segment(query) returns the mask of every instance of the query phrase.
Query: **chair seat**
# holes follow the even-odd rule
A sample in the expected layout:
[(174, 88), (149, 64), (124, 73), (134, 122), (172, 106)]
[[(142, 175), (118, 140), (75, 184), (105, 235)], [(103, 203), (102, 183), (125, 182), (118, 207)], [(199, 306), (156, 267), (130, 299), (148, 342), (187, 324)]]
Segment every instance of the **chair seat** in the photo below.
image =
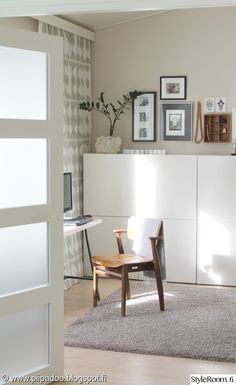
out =
[(139, 256), (135, 254), (117, 254), (119, 255), (105, 256), (93, 256), (92, 258), (93, 262), (102, 266), (110, 267), (114, 268), (123, 266), (124, 265), (129, 265), (139, 263), (147, 263), (153, 261), (153, 258), (150, 257), (150, 258)]

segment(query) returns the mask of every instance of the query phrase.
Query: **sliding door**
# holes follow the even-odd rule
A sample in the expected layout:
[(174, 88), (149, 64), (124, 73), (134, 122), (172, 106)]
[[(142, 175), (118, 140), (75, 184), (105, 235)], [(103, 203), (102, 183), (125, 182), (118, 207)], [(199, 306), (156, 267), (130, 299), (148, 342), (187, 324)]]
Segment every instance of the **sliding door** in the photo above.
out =
[(46, 36), (30, 32), (0, 28), (0, 241), (0, 383), (15, 381), (13, 376), (63, 374), (63, 254), (62, 195), (62, 42), (60, 38)]

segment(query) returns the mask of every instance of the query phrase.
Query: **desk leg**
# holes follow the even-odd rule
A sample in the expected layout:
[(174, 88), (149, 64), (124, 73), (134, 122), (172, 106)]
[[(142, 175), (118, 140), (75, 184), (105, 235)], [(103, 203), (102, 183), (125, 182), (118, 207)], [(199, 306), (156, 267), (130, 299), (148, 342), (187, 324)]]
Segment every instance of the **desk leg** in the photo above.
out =
[[(87, 248), (89, 256), (91, 268), (92, 274), (93, 272), (93, 267), (92, 258), (91, 251), (88, 238), (87, 229), (85, 229), (84, 232), (85, 232), (85, 236)], [(98, 301), (100, 301), (100, 297), (99, 292), (98, 290), (97, 294), (98, 292), (97, 297)]]

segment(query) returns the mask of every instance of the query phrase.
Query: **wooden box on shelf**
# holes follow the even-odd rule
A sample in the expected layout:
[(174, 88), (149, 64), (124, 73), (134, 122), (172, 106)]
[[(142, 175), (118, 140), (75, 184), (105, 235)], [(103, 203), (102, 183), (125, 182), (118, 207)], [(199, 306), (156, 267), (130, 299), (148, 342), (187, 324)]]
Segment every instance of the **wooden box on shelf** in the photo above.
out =
[(221, 143), (230, 142), (230, 114), (228, 113), (215, 113), (211, 114), (204, 114), (204, 142), (208, 142)]

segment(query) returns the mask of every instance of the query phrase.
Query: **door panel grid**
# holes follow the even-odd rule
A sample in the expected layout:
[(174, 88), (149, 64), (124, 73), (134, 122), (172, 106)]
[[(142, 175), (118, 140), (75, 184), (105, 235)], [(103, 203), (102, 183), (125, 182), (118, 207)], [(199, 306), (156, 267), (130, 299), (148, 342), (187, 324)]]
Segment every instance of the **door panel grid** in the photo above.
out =
[[(0, 29), (0, 54), (2, 67), (0, 79), (4, 72), (6, 90), (0, 94), (0, 102), (5, 97), (0, 109), (0, 171), (4, 193), (0, 194), (0, 257), (3, 273), (11, 282), (7, 283), (7, 278), (2, 284), (0, 302), (0, 345), (5, 341), (4, 349), (0, 351), (0, 376), (5, 373), (9, 376), (25, 374), (63, 375), (63, 278), (63, 248), (62, 177), (63, 173), (62, 160), (62, 124), (63, 66), (63, 52), (62, 39), (21, 30)], [(9, 63), (9, 71), (15, 75), (8, 79), (7, 62), (14, 52), (19, 59)], [(40, 63), (31, 65), (37, 56)], [(17, 92), (12, 96), (12, 88), (17, 87)], [(27, 66), (32, 68), (26, 71)], [(13, 69), (17, 67), (19, 71)]]

